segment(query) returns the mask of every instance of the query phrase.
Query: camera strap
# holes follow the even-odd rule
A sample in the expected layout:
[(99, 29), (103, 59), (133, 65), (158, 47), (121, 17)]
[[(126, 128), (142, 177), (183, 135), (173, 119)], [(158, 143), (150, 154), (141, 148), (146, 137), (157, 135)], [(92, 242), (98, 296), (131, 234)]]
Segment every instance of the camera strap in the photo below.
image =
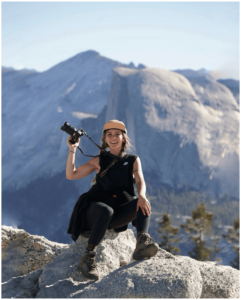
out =
[[(85, 136), (86, 136), (99, 148), (102, 152), (106, 152), (106, 150), (105, 150), (93, 141), (90, 137), (86, 132), (83, 132)], [(93, 156), (89, 155), (85, 155), (81, 148), (78, 146), (78, 148), (84, 156), (93, 157), (97, 157), (100, 155)]]
[(79, 149), (84, 156), (93, 157), (98, 157), (100, 155), (93, 156), (89, 155), (85, 155), (81, 148), (78, 146), (77, 148)]

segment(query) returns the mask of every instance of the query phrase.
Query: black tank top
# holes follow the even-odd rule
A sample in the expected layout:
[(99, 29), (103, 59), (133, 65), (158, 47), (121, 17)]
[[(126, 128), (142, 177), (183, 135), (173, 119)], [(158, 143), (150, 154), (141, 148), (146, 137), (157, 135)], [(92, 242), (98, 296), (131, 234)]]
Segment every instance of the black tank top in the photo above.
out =
[[(122, 157), (118, 157), (108, 152), (103, 154), (100, 154), (99, 158), (100, 170), (96, 177), (96, 182), (89, 191), (93, 196), (98, 197), (104, 197), (109, 196), (115, 194), (115, 191), (126, 191), (130, 195), (134, 197), (135, 196), (134, 187), (134, 181), (132, 173), (133, 171), (133, 166), (134, 162), (138, 156), (133, 154), (126, 154)], [(119, 159), (116, 163), (108, 169), (107, 173), (102, 177), (100, 177), (100, 173), (105, 170), (111, 163), (115, 159)]]
[[(99, 201), (107, 204), (116, 209), (123, 203), (127, 202), (132, 201), (132, 197), (135, 197), (134, 186), (134, 182), (132, 174), (134, 162), (138, 156), (137, 155), (129, 154), (123, 155), (125, 156), (121, 158), (107, 152), (107, 154), (100, 154), (100, 171), (96, 177), (96, 184), (93, 185), (89, 191), (81, 195), (76, 203), (72, 213), (67, 233), (71, 234), (72, 239), (76, 241), (79, 235), (83, 233), (87, 229), (86, 224), (85, 215), (88, 208), (91, 200), (95, 201)], [(107, 172), (102, 178), (98, 175), (107, 168), (112, 161), (117, 158), (118, 160)], [(117, 232), (123, 231), (127, 229), (127, 225), (122, 227), (114, 230)], [(135, 226), (134, 220), (131, 225)], [(113, 195), (117, 195), (117, 198), (114, 198)], [(112, 202), (110, 198), (110, 197), (112, 197)]]

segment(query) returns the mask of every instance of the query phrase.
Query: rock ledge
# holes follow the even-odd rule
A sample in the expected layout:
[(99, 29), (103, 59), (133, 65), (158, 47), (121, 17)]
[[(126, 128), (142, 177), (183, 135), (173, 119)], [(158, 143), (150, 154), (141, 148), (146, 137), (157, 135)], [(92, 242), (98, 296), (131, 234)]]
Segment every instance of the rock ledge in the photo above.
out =
[[(87, 279), (77, 269), (79, 261), (83, 253), (88, 239), (81, 236), (77, 241), (67, 245), (49, 241), (42, 236), (31, 235), (24, 231), (7, 226), (2, 226), (2, 298), (134, 298), (239, 298), (239, 271), (230, 267), (217, 265), (213, 262), (199, 262), (188, 257), (180, 256), (174, 256), (161, 248), (155, 257), (140, 261), (133, 261), (132, 256), (136, 242), (133, 232), (129, 228), (126, 232), (116, 233), (112, 230), (106, 232), (105, 236), (97, 250), (97, 261), (101, 279), (95, 282)], [(126, 266), (121, 266), (124, 261), (128, 262)]]

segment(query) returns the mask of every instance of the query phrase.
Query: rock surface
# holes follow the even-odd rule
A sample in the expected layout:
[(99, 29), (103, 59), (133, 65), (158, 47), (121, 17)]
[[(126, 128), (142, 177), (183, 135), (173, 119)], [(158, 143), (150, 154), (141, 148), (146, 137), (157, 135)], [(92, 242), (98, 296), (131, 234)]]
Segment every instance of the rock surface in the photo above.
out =
[[(5, 278), (11, 273), (13, 278), (5, 280), (2, 285), (2, 298), (121, 298), (239, 298), (239, 271), (230, 267), (217, 265), (213, 262), (199, 262), (188, 257), (174, 256), (161, 248), (154, 258), (133, 262), (132, 255), (136, 242), (132, 229), (118, 234), (113, 231), (107, 231), (97, 250), (97, 262), (101, 280), (95, 281), (87, 280), (78, 269), (78, 263), (84, 251), (87, 242), (87, 238), (81, 236), (77, 241), (69, 245), (53, 243), (43, 237), (31, 236), (23, 230), (14, 229), (6, 226), (2, 226), (3, 262), (4, 266), (3, 271)], [(23, 252), (26, 258), (34, 258), (38, 257), (38, 252), (26, 253), (26, 239), (40, 245), (50, 259), (49, 263), (44, 262), (39, 270), (25, 269), (23, 263)], [(12, 262), (6, 258), (15, 250), (15, 258), (16, 270), (13, 270)], [(54, 254), (54, 248), (60, 249), (59, 255)], [(26, 275), (16, 276), (20, 269)], [(127, 265), (120, 267), (123, 261), (127, 261)]]
[[(78, 269), (78, 264), (85, 250), (87, 243), (87, 238), (80, 236), (76, 243), (72, 242), (68, 249), (67, 249), (47, 266), (44, 268), (39, 280), (39, 284), (40, 290), (37, 297), (44, 298), (59, 298), (68, 297), (75, 292), (83, 290), (94, 281), (86, 279)], [(96, 260), (98, 263), (98, 269), (101, 279), (119, 268), (123, 260), (128, 263), (133, 259), (131, 257), (135, 247), (135, 240), (132, 230), (118, 234), (111, 230), (106, 232), (105, 236), (101, 243), (98, 247)]]
[(239, 80), (229, 79), (218, 79), (220, 80), (216, 80), (220, 83), (224, 85), (228, 88), (229, 88), (232, 93), (238, 104), (240, 104), (240, 82)]
[[(239, 197), (239, 107), (230, 90), (221, 84), (211, 79), (205, 78), (195, 78), (195, 83), (178, 73), (157, 69), (146, 68), (141, 70), (133, 70), (121, 67), (114, 67), (112, 85), (106, 114), (104, 122), (110, 119), (118, 119), (123, 121), (128, 129), (128, 134), (141, 159), (146, 181), (153, 182), (154, 176), (156, 181), (166, 184), (174, 188), (181, 188), (184, 182), (196, 190), (209, 191), (214, 194), (226, 192), (230, 195)], [(148, 176), (148, 170), (156, 171), (155, 175)], [(152, 148), (152, 155), (149, 154)], [(85, 123), (89, 122), (86, 118)]]
[(187, 263), (184, 261), (174, 259), (166, 260), (160, 259), (162, 258), (157, 255), (151, 259), (134, 262), (110, 274), (101, 281), (98, 282), (91, 285), (82, 292), (78, 292), (72, 295), (73, 298), (109, 298), (110, 296), (113, 298), (200, 298), (202, 291), (202, 278), (198, 266), (192, 263)]
[(201, 298), (239, 298), (240, 288), (239, 276), (239, 271), (229, 266), (224, 266), (218, 265), (214, 262), (202, 262), (194, 260), (189, 257), (183, 256), (180, 260), (193, 263), (194, 262), (199, 268), (202, 278), (203, 282), (203, 286)]
[(28, 274), (33, 271), (41, 269), (48, 264), (57, 256), (62, 253), (63, 249), (67, 248), (68, 245), (52, 242), (43, 237), (44, 236), (31, 235), (25, 231), (20, 229), (14, 229), (10, 226), (6, 226), (2, 225), (2, 281), (4, 282), (9, 280), (14, 277)]
[(4, 282), (2, 285), (2, 298), (35, 298), (39, 290), (39, 286), (38, 281), (40, 276), (42, 272), (42, 270), (38, 270), (32, 272), (27, 275), (22, 276), (14, 277), (8, 281)]

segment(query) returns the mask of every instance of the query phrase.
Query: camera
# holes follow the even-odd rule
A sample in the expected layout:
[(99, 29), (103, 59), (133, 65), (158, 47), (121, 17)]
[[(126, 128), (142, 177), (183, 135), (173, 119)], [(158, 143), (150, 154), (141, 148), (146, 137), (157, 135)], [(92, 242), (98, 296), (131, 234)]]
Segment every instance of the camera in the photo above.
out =
[(85, 133), (86, 132), (82, 129), (81, 128), (78, 130), (72, 126), (67, 122), (65, 122), (63, 126), (62, 125), (61, 130), (66, 132), (68, 134), (74, 137), (70, 140), (70, 143), (75, 144), (77, 142), (78, 138), (84, 135)]

